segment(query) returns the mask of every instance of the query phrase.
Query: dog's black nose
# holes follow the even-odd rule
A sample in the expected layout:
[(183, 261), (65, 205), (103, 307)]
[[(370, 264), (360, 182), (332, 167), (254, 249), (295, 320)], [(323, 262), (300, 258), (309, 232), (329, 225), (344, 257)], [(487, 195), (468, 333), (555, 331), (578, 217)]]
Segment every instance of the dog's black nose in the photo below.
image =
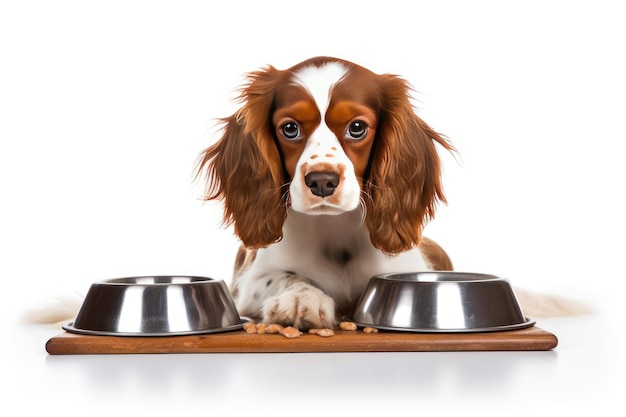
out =
[(334, 172), (310, 172), (305, 177), (305, 182), (306, 184), (314, 195), (324, 198), (333, 194), (333, 193), (339, 184), (340, 180), (339, 175)]

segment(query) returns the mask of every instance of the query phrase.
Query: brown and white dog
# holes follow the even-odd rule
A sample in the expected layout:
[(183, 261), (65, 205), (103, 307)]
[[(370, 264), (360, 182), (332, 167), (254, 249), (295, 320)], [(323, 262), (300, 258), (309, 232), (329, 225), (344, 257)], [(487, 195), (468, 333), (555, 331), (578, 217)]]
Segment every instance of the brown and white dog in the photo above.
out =
[(240, 314), (261, 321), (305, 328), (334, 327), (339, 320), (349, 319), (354, 307), (370, 278), (375, 274), (432, 270), (452, 270), (452, 265), (447, 255), (438, 245), (422, 236), (423, 227), (433, 216), (438, 202), (445, 202), (441, 181), (441, 168), (436, 146), (452, 152), (452, 145), (417, 116), (410, 101), (410, 87), (406, 81), (394, 75), (379, 75), (353, 63), (331, 57), (315, 57), (282, 71), (271, 67), (251, 73), (239, 96), (243, 107), (224, 120), (223, 136), (218, 142), (204, 151), (199, 162), (198, 175), (206, 177), (206, 200), (224, 200), (224, 221), (233, 227), (242, 244), (236, 263), (231, 290)]
[[(436, 146), (454, 152), (452, 145), (416, 116), (410, 102), (410, 88), (406, 81), (394, 75), (379, 75), (352, 63), (335, 58), (316, 57), (282, 71), (271, 67), (250, 73), (248, 82), (241, 90), (242, 107), (232, 116), (224, 119), (223, 137), (201, 154), (196, 174), (206, 177), (206, 200), (223, 199), (225, 223), (232, 224), (243, 244), (238, 254), (231, 289), (240, 314), (256, 320), (305, 328), (333, 327), (338, 321), (351, 318), (354, 307), (370, 278), (375, 274), (435, 270), (452, 270), (452, 264), (447, 255), (436, 243), (422, 236), (423, 227), (433, 217), (437, 203), (445, 201), (441, 183), (441, 168)], [(594, 311), (584, 303), (563, 297), (529, 292), (515, 289), (525, 314), (535, 317), (573, 315)], [(58, 324), (70, 319), (82, 304), (82, 296), (70, 293), (42, 302), (24, 315), (23, 322)]]

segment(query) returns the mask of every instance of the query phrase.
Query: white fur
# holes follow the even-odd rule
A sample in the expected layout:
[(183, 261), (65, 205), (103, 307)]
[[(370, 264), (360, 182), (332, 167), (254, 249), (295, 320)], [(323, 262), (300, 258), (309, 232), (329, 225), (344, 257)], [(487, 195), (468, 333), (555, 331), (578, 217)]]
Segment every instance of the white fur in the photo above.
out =
[(556, 296), (552, 294), (543, 294), (516, 287), (514, 290), (517, 299), (525, 314), (534, 318), (540, 318), (564, 316), (569, 316), (593, 313), (594, 311), (593, 307), (579, 300), (562, 296)]
[[(346, 69), (343, 65), (336, 63), (329, 63), (319, 68), (313, 67), (307, 67), (295, 73), (293, 80), (307, 90), (313, 98), (322, 117), (322, 122), (308, 140), (297, 164), (295, 174), (290, 186), (291, 207), (297, 211), (313, 215), (354, 210), (358, 206), (360, 199), (360, 184), (354, 173), (354, 166), (343, 150), (339, 140), (323, 121), (325, 112), (328, 108), (333, 86), (346, 74)], [(328, 165), (334, 166), (333, 170), (341, 174), (340, 183), (332, 198), (324, 198), (314, 197), (305, 183), (304, 176), (318, 167)]]
[(71, 291), (53, 298), (48, 298), (37, 303), (37, 306), (24, 313), (20, 320), (23, 323), (38, 324), (52, 324), (56, 325), (67, 324), (67, 321), (75, 317), (83, 301), (84, 295)]
[[(290, 314), (288, 321), (297, 322), (302, 319), (303, 309), (307, 320), (315, 325), (331, 326), (337, 320), (334, 316), (335, 300), (340, 304), (356, 302), (373, 274), (411, 272), (430, 269), (418, 248), (391, 257), (374, 248), (369, 239), (368, 232), (362, 221), (361, 208), (339, 215), (311, 216), (290, 210), (283, 229), (284, 236), (281, 241), (257, 252), (256, 260), (238, 279), (238, 294), (235, 301), (241, 315), (257, 316), (259, 311), (263, 311), (265, 321), (280, 321)], [(287, 277), (298, 285), (286, 292), (284, 282)], [(272, 317), (271, 311), (281, 311), (281, 317)]]

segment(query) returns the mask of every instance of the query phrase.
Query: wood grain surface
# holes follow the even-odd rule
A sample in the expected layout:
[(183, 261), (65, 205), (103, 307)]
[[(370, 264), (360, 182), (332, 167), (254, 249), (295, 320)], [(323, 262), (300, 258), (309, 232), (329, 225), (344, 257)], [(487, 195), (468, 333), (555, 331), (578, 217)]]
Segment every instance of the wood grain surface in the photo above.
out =
[(200, 335), (153, 337), (102, 336), (82, 335), (65, 332), (50, 339), (46, 345), (47, 352), (52, 355), (87, 354), (150, 354), (183, 353), (293, 353), (316, 352), (364, 352), (451, 351), (533, 351), (554, 349), (558, 343), (557, 336), (534, 326), (526, 329), (498, 332), (476, 333), (423, 333), (383, 332), (368, 334), (358, 331), (335, 331), (335, 335), (327, 338), (306, 333), (296, 339), (289, 339), (277, 334), (249, 334), (242, 330), (224, 333)]

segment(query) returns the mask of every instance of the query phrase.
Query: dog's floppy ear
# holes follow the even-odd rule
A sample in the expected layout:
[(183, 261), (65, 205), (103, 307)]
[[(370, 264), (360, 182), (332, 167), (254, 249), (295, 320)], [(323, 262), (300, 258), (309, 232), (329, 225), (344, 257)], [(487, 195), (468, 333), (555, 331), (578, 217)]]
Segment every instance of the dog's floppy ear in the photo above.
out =
[(270, 122), (274, 93), (279, 77), (279, 71), (269, 66), (266, 70), (249, 73), (249, 83), (241, 89), (240, 99), (243, 104), (242, 108), (230, 117), (222, 120), (224, 127), (221, 139), (201, 154), (197, 171), (197, 176), (206, 175), (206, 186), (205, 200), (224, 200), (224, 222), (228, 225), (233, 225), (236, 234), (245, 246), (252, 248), (264, 247), (282, 238), (282, 228), (286, 215), (286, 208), (281, 204), (282, 188), (284, 179), (281, 160), (273, 138), (273, 128)]
[(373, 245), (388, 254), (396, 254), (414, 247), (419, 244), (423, 227), (434, 215), (436, 206), (439, 201), (446, 202), (441, 181), (441, 164), (436, 147), (436, 143), (451, 152), (454, 148), (441, 136), (432, 129), (416, 115), (410, 101), (410, 89), (406, 81), (392, 75), (384, 75), (382, 91), (384, 96), (380, 113), (380, 123), (371, 164), (369, 180), (365, 185), (365, 191), (370, 198), (366, 199), (367, 211), (366, 222)]

